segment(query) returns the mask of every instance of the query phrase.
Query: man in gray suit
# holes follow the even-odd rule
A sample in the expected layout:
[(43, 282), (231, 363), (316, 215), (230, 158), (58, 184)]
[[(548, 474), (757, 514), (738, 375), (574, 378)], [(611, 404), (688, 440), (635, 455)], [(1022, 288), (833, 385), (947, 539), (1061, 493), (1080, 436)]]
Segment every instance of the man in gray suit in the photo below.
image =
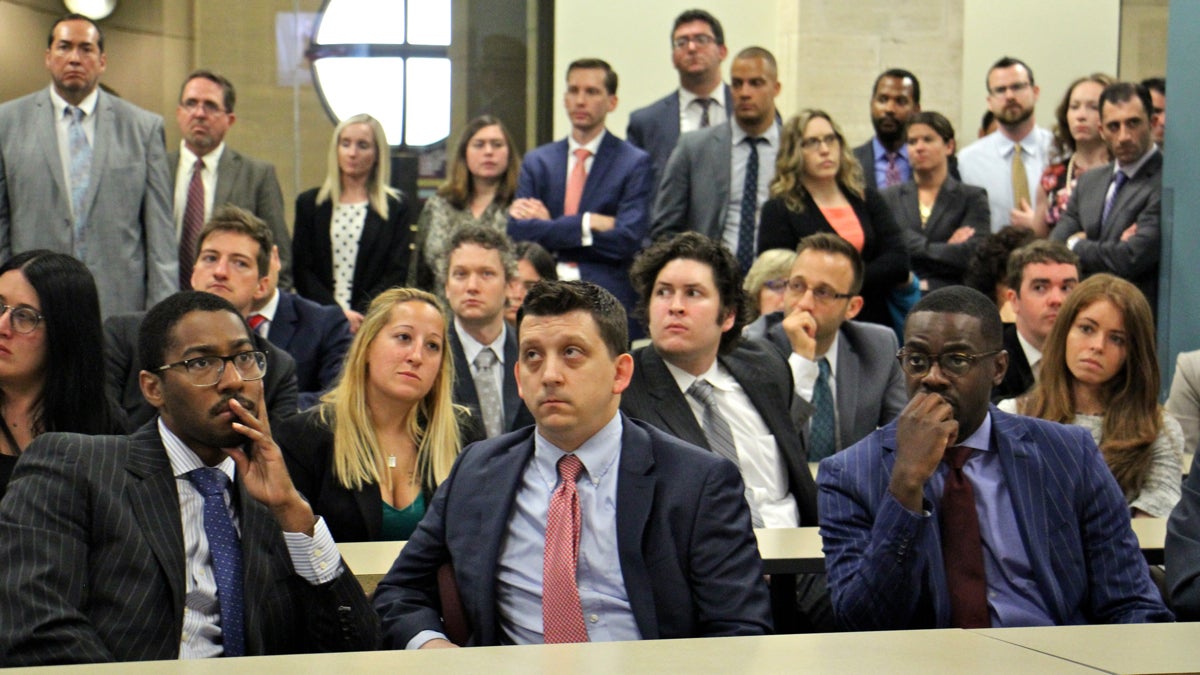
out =
[(883, 326), (851, 321), (861, 309), (864, 265), (856, 249), (842, 238), (829, 232), (802, 238), (785, 293), (785, 310), (761, 318), (747, 329), (748, 337), (766, 336), (789, 361), (798, 395), (807, 403), (810, 426), (808, 461), (817, 461), (851, 445), (896, 417), (906, 403), (903, 374), (896, 359), (898, 344), (895, 332)]
[(1108, 272), (1126, 279), (1138, 286), (1146, 296), (1152, 307), (1156, 307), (1160, 251), (1161, 187), (1162, 155), (1152, 141), (1151, 100), (1147, 90), (1138, 83), (1118, 82), (1106, 87), (1101, 96), (1101, 133), (1116, 160), (1103, 168), (1082, 175), (1071, 195), (1065, 212), (1051, 234), (1052, 239), (1064, 242), (1079, 258), (1081, 271), (1086, 275)]
[(780, 139), (774, 102), (780, 90), (775, 59), (770, 52), (759, 47), (750, 47), (739, 52), (731, 65), (731, 83), (735, 107), (732, 121), (682, 136), (671, 155), (660, 181), (653, 211), (651, 237), (658, 240), (690, 229), (725, 243), (735, 254), (744, 273), (754, 259), (758, 233), (758, 220), (762, 205), (768, 196)]
[(731, 116), (732, 98), (730, 88), (721, 81), (721, 65), (727, 54), (723, 29), (719, 20), (705, 10), (692, 8), (676, 17), (671, 34), (672, 62), (679, 75), (679, 88), (657, 101), (630, 114), (626, 141), (650, 153), (652, 159), (655, 187), (661, 178), (667, 161), (681, 134), (722, 123)]
[(162, 118), (98, 89), (99, 80), (107, 65), (102, 32), (92, 20), (79, 15), (69, 15), (52, 26), (44, 61), (53, 78), (51, 87), (0, 105), (0, 261), (26, 250), (43, 248), (73, 255), (85, 263), (95, 278), (104, 315), (143, 310), (178, 289), (177, 239), (171, 223), (168, 169), (166, 165)]
[(176, 117), (182, 136), (180, 151), (169, 152), (167, 159), (174, 188), (174, 222), (181, 241), (179, 255), (181, 287), (189, 288), (196, 241), (184, 235), (189, 225), (195, 228), (194, 236), (219, 205), (232, 204), (246, 209), (267, 223), (279, 252), (281, 267), (280, 286), (286, 290), (292, 288), (291, 265), (291, 238), (284, 219), (284, 206), (281, 190), (273, 165), (243, 155), (224, 144), (225, 135), (235, 122), (236, 91), (232, 83), (225, 77), (207, 70), (196, 70), (188, 75), (182, 87)]

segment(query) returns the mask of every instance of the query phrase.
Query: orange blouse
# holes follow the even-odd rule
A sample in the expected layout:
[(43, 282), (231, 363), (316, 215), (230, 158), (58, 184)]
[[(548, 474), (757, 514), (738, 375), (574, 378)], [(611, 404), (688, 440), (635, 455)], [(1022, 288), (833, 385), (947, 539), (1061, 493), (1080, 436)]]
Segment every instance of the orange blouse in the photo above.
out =
[(865, 243), (865, 235), (860, 222), (851, 206), (842, 207), (820, 207), (821, 212), (837, 234), (850, 243), (861, 253)]

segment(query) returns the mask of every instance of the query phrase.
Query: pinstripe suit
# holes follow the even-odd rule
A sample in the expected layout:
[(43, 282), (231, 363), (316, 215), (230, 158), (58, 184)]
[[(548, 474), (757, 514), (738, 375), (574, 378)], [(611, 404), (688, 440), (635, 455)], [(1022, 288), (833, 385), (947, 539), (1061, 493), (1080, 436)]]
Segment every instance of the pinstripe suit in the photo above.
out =
[[(178, 658), (185, 597), (185, 551), (176, 482), (154, 421), (128, 437), (48, 433), (37, 438), (24, 453), (0, 509), (0, 560), (5, 560), (0, 576), (0, 666)], [(244, 564), (246, 655), (317, 651), (349, 651), (375, 648), (379, 639), (378, 621), (349, 569), (327, 585), (313, 586), (294, 573), (280, 528), (268, 509), (249, 496), (239, 480), (237, 489)]]
[[(997, 449), (1004, 481), (1011, 494), (1017, 530), (1024, 543), (1042, 599), (1056, 624), (1121, 623), (1168, 621), (1173, 618), (1150, 579), (1130, 525), (1125, 499), (1086, 430), (1004, 413), (992, 406), (992, 445)], [(939, 497), (925, 487), (926, 508), (936, 513), (927, 519), (907, 511), (887, 490), (895, 459), (896, 425), (894, 421), (854, 446), (823, 461), (818, 474), (820, 520), (830, 588), (838, 623), (849, 630), (926, 628), (950, 626), (950, 606), (936, 516)]]

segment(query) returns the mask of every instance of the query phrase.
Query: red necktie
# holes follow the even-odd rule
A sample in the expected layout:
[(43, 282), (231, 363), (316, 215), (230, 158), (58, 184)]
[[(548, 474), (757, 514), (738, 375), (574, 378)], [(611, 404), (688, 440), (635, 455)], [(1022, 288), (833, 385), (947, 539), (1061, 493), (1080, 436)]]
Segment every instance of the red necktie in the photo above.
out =
[(569, 176), (564, 203), (564, 215), (574, 215), (578, 213), (581, 199), (587, 177), (586, 159), (592, 154), (588, 149), (579, 148), (574, 151), (576, 162)]
[(266, 317), (260, 314), (253, 314), (248, 318), (248, 322), (252, 330), (257, 333), (260, 326), (267, 320)]
[(543, 577), (543, 631), (545, 643), (589, 642), (589, 638), (584, 622), (576, 578), (581, 518), (576, 481), (583, 468), (582, 462), (573, 454), (568, 454), (559, 460), (557, 468), (561, 479), (551, 498), (548, 512), (545, 541)]
[(194, 165), (189, 185), (179, 241), (179, 255), (180, 289), (190, 291), (192, 271), (197, 252), (195, 248), (204, 223), (205, 197), (202, 174), (205, 164), (199, 157)]
[(952, 610), (951, 625), (960, 628), (990, 628), (990, 621), (980, 528), (975, 503), (973, 487), (961, 469), (973, 449), (956, 445), (946, 451), (944, 460), (951, 464), (946, 476), (940, 510), (940, 523), (944, 563)]

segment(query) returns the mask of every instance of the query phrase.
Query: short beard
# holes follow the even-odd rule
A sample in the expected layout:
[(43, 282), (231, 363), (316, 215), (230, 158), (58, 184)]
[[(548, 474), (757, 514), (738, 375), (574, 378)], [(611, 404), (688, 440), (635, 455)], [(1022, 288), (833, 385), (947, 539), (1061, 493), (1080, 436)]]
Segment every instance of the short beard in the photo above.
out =
[(1004, 127), (1009, 128), (1020, 126), (1034, 115), (1034, 108), (1030, 107), (1021, 111), (1016, 117), (1009, 119), (1006, 117), (1007, 111), (1002, 109), (1001, 113), (995, 115), (998, 122)]

